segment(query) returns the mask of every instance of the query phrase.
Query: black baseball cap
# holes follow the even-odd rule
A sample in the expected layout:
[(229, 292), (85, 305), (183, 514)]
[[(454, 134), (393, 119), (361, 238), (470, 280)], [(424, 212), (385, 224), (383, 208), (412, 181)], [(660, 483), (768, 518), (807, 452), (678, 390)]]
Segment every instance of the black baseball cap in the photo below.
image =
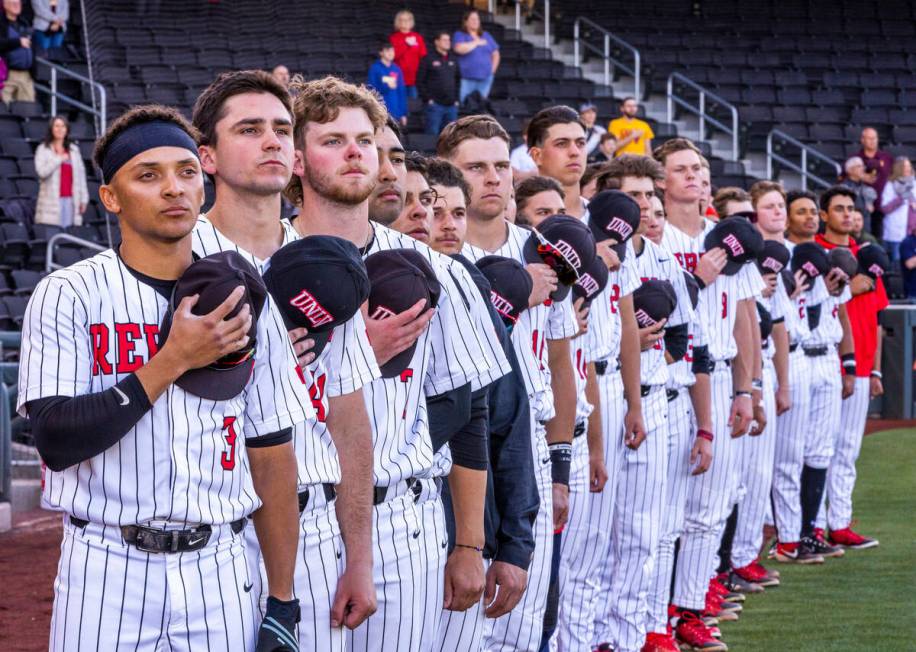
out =
[(352, 318), (368, 298), (370, 286), (366, 267), (356, 247), (349, 241), (331, 236), (314, 235), (289, 243), (273, 254), (263, 275), (265, 285), (278, 306), (287, 329), (306, 328), (315, 343), (312, 351), (317, 357), (322, 352), (334, 329)]
[(160, 329), (160, 348), (166, 341), (171, 327), (172, 315), (184, 298), (198, 294), (198, 299), (192, 310), (193, 315), (202, 316), (214, 311), (238, 286), (243, 286), (246, 292), (225, 319), (234, 318), (246, 305), (250, 306), (252, 321), (248, 334), (249, 340), (244, 348), (228, 355), (205, 367), (189, 370), (175, 381), (176, 385), (188, 392), (205, 399), (219, 401), (232, 399), (242, 393), (250, 379), (255, 362), (257, 323), (267, 300), (267, 290), (256, 268), (236, 251), (225, 251), (201, 258), (192, 263), (175, 283), (167, 311)]
[(687, 291), (693, 309), (696, 309), (699, 299), (700, 287), (695, 276), (686, 270), (682, 270)]
[(772, 315), (767, 308), (758, 301), (756, 303), (759, 318), (761, 342), (765, 342), (769, 337), (772, 331), (773, 325)]
[(790, 263), (791, 255), (787, 247), (778, 241), (772, 240), (765, 240), (763, 248), (757, 258), (757, 265), (761, 274), (773, 274), (781, 272)]
[(791, 297), (791, 295), (795, 292), (796, 288), (796, 282), (795, 277), (791, 270), (788, 267), (783, 269), (780, 273), (782, 277), (784, 286), (785, 286), (786, 294)]
[(746, 217), (731, 217), (718, 222), (706, 236), (704, 244), (706, 250), (719, 247), (725, 250), (728, 259), (722, 273), (726, 275), (735, 275), (746, 262), (756, 261), (764, 246), (764, 242), (761, 234)]
[(605, 190), (595, 195), (588, 205), (589, 219), (588, 224), (597, 243), (612, 238), (617, 242), (613, 247), (621, 261), (625, 259), (626, 249), (625, 244), (636, 232), (640, 223), (640, 207), (633, 198), (618, 190)]
[(669, 281), (652, 279), (644, 282), (633, 292), (633, 306), (638, 326), (644, 328), (652, 326), (671, 315), (677, 304), (677, 298), (673, 287)]
[(836, 247), (828, 251), (828, 260), (831, 268), (837, 268), (844, 272), (849, 279), (856, 275), (858, 270), (858, 262), (856, 258), (848, 248), (842, 247)]
[(588, 227), (578, 219), (564, 215), (554, 215), (544, 219), (537, 227), (531, 227), (531, 233), (523, 248), (524, 259), (530, 263), (544, 263), (556, 272), (558, 277), (558, 288), (551, 295), (551, 300), (558, 301), (563, 299), (568, 295), (569, 289), (592, 263), (597, 255), (595, 241)]
[(593, 262), (572, 287), (572, 292), (575, 299), (584, 298), (587, 303), (596, 297), (607, 285), (609, 278), (609, 271), (607, 266), (602, 258), (597, 256)]
[(867, 243), (860, 246), (857, 253), (858, 263), (858, 272), (866, 275), (875, 280), (876, 280), (888, 272), (890, 268), (890, 261), (886, 251), (880, 246), (875, 244)]
[(533, 282), (529, 274), (522, 264), (516, 260), (499, 256), (492, 255), (483, 257), (475, 264), (490, 283), (490, 299), (492, 304), (501, 317), (505, 325), (509, 328), (514, 326), (522, 312), (529, 307), (529, 299), (533, 286)]
[[(389, 318), (406, 310), (423, 298), (427, 301), (426, 308), (435, 308), (438, 302), (441, 288), (429, 263), (422, 255), (411, 249), (393, 249), (375, 253), (364, 259), (370, 282), (368, 314), (371, 319), (382, 319)], [(409, 364), (416, 347), (416, 340), (412, 345), (379, 367), (383, 378), (397, 377)]]
[(792, 258), (791, 265), (793, 272), (801, 270), (806, 277), (803, 283), (810, 283), (819, 276), (825, 275), (829, 272), (830, 266), (827, 253), (822, 247), (814, 242), (806, 242), (796, 245), (792, 252)]

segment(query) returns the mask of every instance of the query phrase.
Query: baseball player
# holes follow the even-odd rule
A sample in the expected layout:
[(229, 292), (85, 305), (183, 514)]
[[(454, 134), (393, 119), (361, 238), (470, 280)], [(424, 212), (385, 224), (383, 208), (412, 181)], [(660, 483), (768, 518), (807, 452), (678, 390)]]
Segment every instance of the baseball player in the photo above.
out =
[[(375, 593), (372, 583), (371, 517), (372, 489), (364, 470), (371, 464), (371, 432), (361, 387), (381, 375), (366, 336), (362, 314), (358, 313), (337, 325), (319, 357), (305, 347), (306, 329), (294, 329), (289, 335), (296, 343), (310, 402), (316, 413), (295, 431), (294, 439), (298, 462), (299, 540), (294, 591), (300, 599), (303, 626), (297, 629), (301, 649), (343, 650), (344, 626), (353, 629), (375, 609)], [(195, 252), (201, 255), (230, 250), (240, 253), (262, 271), (277, 249), (301, 237), (290, 224), (280, 222), (281, 194), (292, 174), (293, 151), (291, 101), (286, 89), (278, 85), (270, 75), (257, 71), (242, 71), (222, 74), (198, 97), (192, 120), (202, 135), (200, 151), (204, 170), (214, 181), (217, 195), (212, 209), (198, 220), (193, 239)], [(249, 537), (249, 562), (256, 587), (261, 588), (261, 564), (257, 542)], [(326, 310), (321, 319), (334, 319)]]
[[(481, 648), (485, 616), (493, 618), (508, 612), (518, 603), (525, 589), (525, 579), (534, 548), (533, 526), (539, 503), (531, 449), (530, 410), (520, 368), (506, 327), (502, 323), (505, 308), (502, 314), (493, 307), (494, 323), (505, 353), (514, 371), (490, 385), (488, 392), (489, 411), (490, 477), (487, 495), (485, 559), (488, 563), (484, 598), (467, 611), (443, 610), (436, 649), (476, 652)], [(430, 246), (440, 253), (460, 261), (467, 227), (467, 205), (471, 197), (471, 189), (458, 169), (443, 159), (428, 159), (426, 175), (436, 195), (430, 227)], [(519, 313), (528, 307), (529, 290), (513, 304)], [(480, 278), (488, 283), (481, 288), (489, 302), (493, 288), (482, 274)], [(517, 315), (505, 317), (512, 324)], [(450, 540), (454, 544), (455, 536), (451, 532)]]
[[(364, 255), (401, 248), (414, 249), (426, 259), (442, 288), (435, 312), (426, 309), (424, 300), (393, 316), (371, 315), (366, 319), (368, 334), (384, 376), (363, 388), (373, 430), (374, 527), (374, 578), (380, 609), (348, 636), (348, 644), (359, 649), (427, 650), (433, 643), (438, 622), (424, 622), (422, 601), (426, 585), (442, 592), (442, 574), (426, 560), (438, 558), (444, 539), (441, 501), (432, 497), (436, 519), (423, 519), (423, 495), (439, 491), (433, 476), (434, 453), (428, 427), (425, 397), (442, 394), (470, 384), (473, 391), (501, 374), (481, 343), (458, 284), (471, 283), (461, 271), (417, 241), (368, 220), (370, 194), (378, 181), (380, 163), (375, 134), (384, 128), (387, 113), (369, 90), (331, 77), (297, 84), (294, 104), (296, 159), (293, 178), (286, 195), (302, 208), (293, 225), (300, 234), (331, 234), (353, 241)], [(405, 368), (393, 377), (384, 377), (386, 363), (412, 348)], [(472, 547), (481, 543), (460, 541)]]
[[(142, 650), (220, 648), (253, 649), (270, 650), (296, 646), (291, 631), (299, 617), (293, 590), (296, 534), (295, 457), (290, 434), (313, 411), (302, 403), (292, 347), (268, 347), (275, 310), (255, 270), (234, 253), (192, 262), (191, 234), (204, 194), (194, 128), (174, 109), (151, 105), (131, 109), (115, 121), (97, 143), (94, 158), (105, 179), (99, 195), (107, 210), (118, 215), (123, 239), (120, 246), (47, 276), (35, 290), (25, 317), (18, 410), (32, 419), (38, 448), (48, 465), (43, 496), (45, 506), (64, 512), (64, 531), (49, 649), (127, 646)], [(257, 611), (245, 557), (242, 531), (252, 515), (265, 559), (270, 594), (260, 632), (256, 634)]]
[(854, 366), (848, 358), (843, 360), (844, 375), (855, 376), (853, 394), (843, 399), (840, 418), (840, 425), (828, 469), (825, 495), (829, 503), (829, 509), (820, 509), (814, 536), (822, 539), (826, 525), (830, 526), (830, 544), (856, 549), (863, 549), (878, 546), (878, 540), (860, 535), (851, 529), (852, 509), (852, 494), (856, 475), (855, 464), (861, 446), (869, 400), (883, 393), (881, 370), (881, 347), (882, 331), (877, 322), (877, 314), (889, 305), (881, 276), (888, 267), (879, 247), (862, 249), (850, 236), (853, 226), (848, 194), (835, 186), (821, 196), (821, 218), (825, 225), (824, 233), (815, 235), (816, 242), (828, 250), (846, 247), (859, 258), (860, 270), (848, 283), (852, 298), (846, 306), (855, 347)]
[[(527, 589), (522, 599), (510, 613), (485, 623), (484, 649), (538, 650), (540, 644), (552, 553), (552, 532), (564, 523), (568, 490), (568, 458), (565, 454), (572, 439), (575, 415), (573, 375), (568, 339), (578, 331), (569, 303), (561, 301), (548, 305), (544, 303), (557, 287), (556, 273), (544, 264), (530, 264), (528, 268), (534, 282), (530, 306), (513, 327), (512, 341), (522, 369), (531, 409), (532, 445), (541, 506), (535, 524), (535, 550), (529, 570)], [(468, 209), (467, 243), (461, 253), (474, 262), (493, 253), (526, 264), (522, 250), (530, 232), (502, 220), (511, 184), (511, 170), (508, 151), (509, 139), (504, 129), (492, 118), (485, 116), (468, 116), (448, 125), (439, 138), (437, 152), (461, 170), (472, 190), (472, 199)]]
[[(672, 256), (644, 237), (650, 221), (656, 182), (664, 180), (664, 171), (659, 163), (648, 157), (625, 155), (607, 163), (600, 182), (601, 187), (615, 186), (638, 203), (640, 211), (640, 224), (628, 245), (628, 254), (641, 281), (667, 281), (675, 292), (676, 306), (666, 321), (640, 327), (640, 368), (641, 392), (646, 420), (646, 441), (636, 450), (626, 449), (615, 462), (619, 466), (613, 536), (613, 550), (616, 566), (612, 591), (608, 594), (606, 604), (611, 613), (612, 633), (608, 640), (619, 650), (641, 649), (646, 641), (647, 621), (649, 614), (647, 595), (653, 576), (653, 567), (661, 533), (661, 523), (667, 495), (669, 435), (667, 394), (664, 390), (669, 378), (668, 364), (684, 358), (689, 338), (689, 326), (696, 319), (682, 270)], [(654, 635), (648, 643), (660, 643)], [(709, 443), (701, 439), (700, 449)]]
[(732, 440), (745, 434), (753, 414), (751, 378), (755, 377), (754, 351), (759, 352), (759, 329), (749, 310), (763, 284), (754, 265), (743, 264), (734, 275), (723, 274), (727, 257), (724, 249), (706, 251), (705, 238), (714, 226), (699, 214), (701, 164), (698, 150), (690, 141), (678, 137), (656, 148), (655, 157), (665, 168), (665, 180), (656, 184), (665, 192), (665, 210), (668, 222), (664, 231), (663, 244), (684, 269), (695, 275), (701, 288), (697, 308), (709, 350), (710, 386), (714, 464), (707, 473), (688, 478), (684, 530), (680, 538), (681, 546), (675, 577), (673, 601), (680, 613), (676, 630), (679, 640), (711, 650), (716, 642), (699, 618), (707, 606), (707, 590), (716, 565), (716, 552), (723, 528), (737, 493), (737, 473), (739, 446)]

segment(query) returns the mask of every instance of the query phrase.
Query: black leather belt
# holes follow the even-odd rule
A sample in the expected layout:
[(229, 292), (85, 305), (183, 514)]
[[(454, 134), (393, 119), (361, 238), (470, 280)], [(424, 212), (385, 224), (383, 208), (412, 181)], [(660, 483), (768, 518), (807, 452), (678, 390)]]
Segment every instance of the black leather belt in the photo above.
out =
[[(378, 505), (384, 503), (388, 498), (388, 494), (391, 487), (389, 486), (375, 486), (374, 489), (373, 505)], [(419, 497), (422, 491), (422, 487), (417, 478), (412, 477), (404, 481), (408, 490), (413, 492), (415, 499)]]
[(726, 360), (715, 361), (710, 363), (712, 372), (720, 368), (721, 365), (727, 368), (730, 368), (732, 364), (732, 359), (724, 359)]
[(798, 348), (798, 343), (792, 343), (791, 345), (790, 343), (789, 351), (791, 352), (795, 352)]
[(609, 369), (611, 362), (606, 360), (594, 362), (597, 375), (605, 375), (609, 372), (617, 372), (620, 368), (619, 362), (615, 361), (613, 368)]
[[(311, 497), (311, 490), (307, 488), (298, 494), (298, 498), (299, 512), (302, 513), (308, 505)], [(334, 485), (330, 483), (322, 483), (322, 489), (327, 503), (331, 502), (336, 496), (336, 490)]]
[(585, 434), (586, 430), (586, 421), (581, 421), (576, 423), (573, 435), (574, 439), (579, 437)]
[[(137, 525), (127, 525), (120, 528), (124, 542), (135, 546), (138, 550), (155, 553), (172, 553), (196, 551), (206, 546), (212, 534), (212, 525), (204, 525), (185, 530), (167, 530)], [(242, 518), (229, 524), (234, 534), (240, 533), (245, 527), (248, 519)], [(75, 527), (84, 528), (90, 522), (70, 515), (70, 521)]]
[(804, 352), (805, 356), (810, 357), (819, 357), (827, 354), (829, 349), (826, 345), (822, 347), (818, 347), (804, 348)]
[(680, 390), (674, 389), (667, 389), (667, 401), (670, 402), (674, 401), (679, 395)]
[(652, 390), (655, 386), (651, 385), (641, 385), (640, 388), (640, 394), (642, 398), (645, 398)]

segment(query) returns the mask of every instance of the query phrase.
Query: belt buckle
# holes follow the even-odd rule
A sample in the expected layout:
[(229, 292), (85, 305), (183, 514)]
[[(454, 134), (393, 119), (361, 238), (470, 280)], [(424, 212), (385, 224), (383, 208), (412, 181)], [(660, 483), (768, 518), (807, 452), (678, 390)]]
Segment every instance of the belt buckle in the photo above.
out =
[[(141, 526), (137, 526), (137, 531), (136, 538), (133, 544), (138, 550), (149, 553), (176, 552), (177, 550), (178, 540), (176, 535), (178, 531), (159, 531)], [(164, 549), (158, 545), (158, 538), (160, 534), (168, 536), (170, 540), (168, 549)]]

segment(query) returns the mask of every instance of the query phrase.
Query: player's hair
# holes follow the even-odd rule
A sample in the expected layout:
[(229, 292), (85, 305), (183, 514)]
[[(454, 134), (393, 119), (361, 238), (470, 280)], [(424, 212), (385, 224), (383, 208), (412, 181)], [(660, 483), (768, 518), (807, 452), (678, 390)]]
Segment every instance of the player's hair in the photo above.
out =
[(392, 131), (399, 140), (403, 140), (403, 132), (401, 127), (397, 121), (389, 113), (386, 119), (385, 126)]
[(654, 184), (665, 179), (665, 173), (662, 164), (648, 156), (625, 154), (609, 161), (604, 165), (598, 177), (596, 188), (599, 192), (603, 190), (620, 188), (625, 177), (644, 178), (650, 178)]
[(405, 167), (407, 172), (416, 172), (421, 174), (426, 179), (428, 175), (428, 169), (427, 158), (417, 151), (411, 151), (406, 153), (405, 158)]
[[(379, 96), (364, 85), (356, 85), (332, 76), (306, 81), (301, 75), (296, 75), (291, 82), (291, 91), (293, 95), (294, 141), (297, 148), (305, 149), (305, 134), (310, 122), (322, 124), (336, 120), (342, 108), (360, 108), (366, 113), (374, 130), (379, 131), (386, 123), (388, 113)], [(287, 198), (295, 205), (301, 205), (303, 191), (300, 178), (293, 176), (285, 191)]]
[(123, 132), (134, 125), (152, 122), (170, 122), (177, 126), (188, 134), (197, 143), (200, 136), (196, 128), (175, 108), (158, 104), (146, 104), (132, 107), (113, 122), (96, 142), (93, 153), (93, 163), (97, 168), (102, 169), (102, 165), (113, 141)]
[(259, 70), (241, 70), (221, 73), (197, 98), (192, 113), (192, 121), (195, 127), (200, 133), (199, 145), (217, 146), (216, 124), (225, 116), (226, 102), (234, 96), (247, 93), (270, 94), (277, 98), (292, 116), (292, 102), (288, 91), (267, 72)]
[(464, 196), (466, 204), (470, 204), (471, 200), (471, 187), (464, 178), (460, 170), (448, 161), (441, 158), (428, 158), (426, 176), (428, 182), (430, 186), (437, 185), (447, 188), (451, 188), (456, 187), (460, 188)]
[(580, 189), (585, 187), (603, 171), (606, 164), (606, 162), (598, 162), (588, 164), (580, 180)]
[(721, 188), (716, 192), (712, 200), (713, 207), (718, 215), (722, 218), (728, 217), (726, 211), (726, 207), (729, 202), (737, 202), (750, 201), (751, 197), (746, 190), (739, 187), (730, 186)]
[(515, 197), (517, 209), (519, 211), (523, 210), (531, 198), (535, 195), (542, 192), (553, 191), (557, 193), (561, 198), (565, 200), (565, 193), (559, 183), (553, 178), (542, 176), (534, 176), (526, 178), (515, 187)]
[(695, 152), (698, 156), (702, 157), (702, 152), (693, 142), (686, 138), (678, 137), (666, 141), (654, 149), (653, 154), (654, 158), (663, 165), (666, 163), (667, 157), (677, 152), (687, 150)]
[(463, 141), (471, 139), (483, 139), (500, 138), (509, 146), (511, 142), (507, 132), (492, 116), (480, 114), (465, 116), (448, 124), (440, 134), (437, 144), (437, 154), (441, 157), (448, 158)]
[(701, 167), (711, 172), (711, 168), (710, 164), (708, 160), (704, 155), (701, 154), (699, 155)]
[(527, 130), (527, 144), (529, 148), (543, 146), (550, 127), (559, 124), (577, 124), (583, 129), (583, 136), (587, 129), (575, 110), (567, 106), (558, 105), (538, 111), (530, 120)]
[(817, 199), (813, 192), (805, 190), (792, 190), (787, 193), (786, 198), (786, 202), (787, 212), (791, 210), (791, 207), (794, 202), (801, 199), (809, 199), (817, 206)]
[(759, 200), (765, 195), (771, 192), (778, 192), (782, 197), (785, 202), (786, 198), (786, 192), (781, 183), (769, 180), (761, 180), (754, 183), (751, 187), (749, 191), (750, 200), (755, 209)]
[(827, 212), (833, 198), (837, 196), (843, 196), (848, 198), (855, 202), (856, 196), (854, 192), (850, 188), (839, 185), (833, 185), (822, 193), (819, 200), (819, 206), (820, 210)]

